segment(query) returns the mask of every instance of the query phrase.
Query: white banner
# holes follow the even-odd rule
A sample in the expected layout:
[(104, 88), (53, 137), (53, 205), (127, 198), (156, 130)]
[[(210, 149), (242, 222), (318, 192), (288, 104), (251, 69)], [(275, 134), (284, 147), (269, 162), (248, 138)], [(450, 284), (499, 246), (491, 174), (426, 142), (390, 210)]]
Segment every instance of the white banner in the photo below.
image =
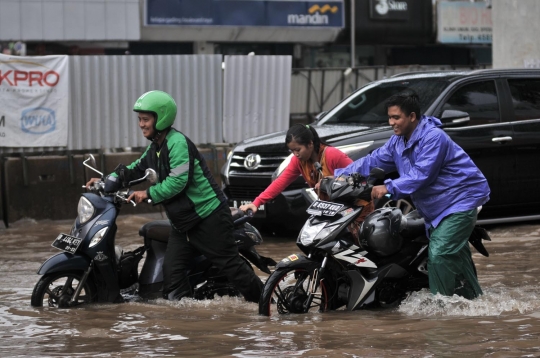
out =
[(54, 56), (32, 57), (8, 56), (0, 54), (0, 147), (56, 147), (67, 146), (68, 128), (69, 83), (68, 72), (68, 56)]

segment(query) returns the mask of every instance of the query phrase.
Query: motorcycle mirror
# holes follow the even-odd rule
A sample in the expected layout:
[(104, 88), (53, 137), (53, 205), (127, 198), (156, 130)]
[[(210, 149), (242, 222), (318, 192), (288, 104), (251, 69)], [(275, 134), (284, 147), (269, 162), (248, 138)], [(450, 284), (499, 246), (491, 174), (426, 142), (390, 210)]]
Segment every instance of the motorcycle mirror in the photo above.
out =
[(371, 177), (382, 180), (383, 178), (384, 180), (385, 172), (383, 169), (379, 168), (373, 168), (370, 172), (370, 177)]
[(145, 177), (151, 184), (155, 184), (157, 181), (157, 175), (156, 171), (150, 168), (147, 168), (145, 172)]
[(144, 181), (145, 180), (147, 180), (153, 184), (157, 183), (157, 174), (154, 169), (148, 168), (145, 171), (145, 175), (142, 177), (138, 179), (131, 181), (126, 185), (129, 187), (138, 184)]
[[(101, 177), (103, 177), (103, 173), (94, 168), (94, 167), (98, 166), (96, 165), (96, 161), (93, 155), (89, 153), (89, 157), (84, 161), (83, 160), (83, 165), (99, 174), (100, 174)], [(90, 161), (90, 165), (86, 163)]]

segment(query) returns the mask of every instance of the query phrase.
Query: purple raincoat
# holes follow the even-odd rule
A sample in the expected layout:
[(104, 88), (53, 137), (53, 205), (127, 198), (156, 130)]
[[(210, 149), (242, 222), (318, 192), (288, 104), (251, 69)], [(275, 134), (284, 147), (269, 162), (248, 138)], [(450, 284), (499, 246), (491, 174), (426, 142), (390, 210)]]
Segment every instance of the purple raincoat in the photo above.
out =
[(436, 227), (446, 216), (455, 213), (474, 209), (486, 203), (489, 199), (490, 190), (486, 179), (470, 158), (442, 129), (438, 128), (441, 124), (440, 120), (434, 117), (422, 116), (409, 141), (406, 144), (403, 136), (393, 135), (384, 146), (377, 149), (370, 154), (352, 163), (345, 168), (335, 170), (335, 176), (357, 172), (367, 177), (372, 168), (378, 167), (388, 172), (397, 171), (401, 177), (395, 180), (387, 179), (384, 184), (394, 200), (410, 196), (419, 213), (425, 220), (427, 229), (431, 226)]

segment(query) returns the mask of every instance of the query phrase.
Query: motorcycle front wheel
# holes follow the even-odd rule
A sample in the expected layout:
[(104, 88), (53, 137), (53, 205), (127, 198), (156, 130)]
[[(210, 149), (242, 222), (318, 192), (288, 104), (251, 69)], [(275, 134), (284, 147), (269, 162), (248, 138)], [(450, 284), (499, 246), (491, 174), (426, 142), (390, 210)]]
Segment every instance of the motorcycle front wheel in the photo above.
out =
[(319, 284), (308, 306), (308, 293), (313, 284), (313, 273), (304, 269), (292, 268), (285, 268), (274, 271), (266, 282), (259, 303), (259, 314), (269, 316), (279, 314), (318, 312), (327, 311), (329, 307), (328, 300), (328, 289), (323, 280)]
[(31, 298), (31, 305), (34, 307), (43, 307), (43, 306), (59, 308), (65, 308), (72, 307), (79, 304), (94, 302), (96, 289), (87, 281), (84, 285), (80, 293), (76, 302), (70, 303), (71, 299), (82, 277), (82, 273), (70, 272), (59, 272), (42, 276), (35, 286)]

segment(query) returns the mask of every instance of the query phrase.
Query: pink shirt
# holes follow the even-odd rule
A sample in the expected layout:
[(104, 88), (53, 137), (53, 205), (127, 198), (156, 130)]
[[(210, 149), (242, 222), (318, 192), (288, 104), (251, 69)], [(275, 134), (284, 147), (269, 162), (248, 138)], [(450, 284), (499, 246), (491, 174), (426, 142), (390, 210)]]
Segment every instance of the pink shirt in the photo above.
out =
[[(301, 164), (300, 160), (295, 156), (293, 156), (289, 164), (279, 177), (267, 187), (265, 191), (260, 194), (253, 202), (254, 205), (258, 207), (275, 198), (282, 192), (301, 175), (302, 175)], [(333, 173), (335, 169), (347, 167), (352, 161), (345, 153), (334, 147), (328, 146), (324, 154), (327, 168), (330, 173)]]

